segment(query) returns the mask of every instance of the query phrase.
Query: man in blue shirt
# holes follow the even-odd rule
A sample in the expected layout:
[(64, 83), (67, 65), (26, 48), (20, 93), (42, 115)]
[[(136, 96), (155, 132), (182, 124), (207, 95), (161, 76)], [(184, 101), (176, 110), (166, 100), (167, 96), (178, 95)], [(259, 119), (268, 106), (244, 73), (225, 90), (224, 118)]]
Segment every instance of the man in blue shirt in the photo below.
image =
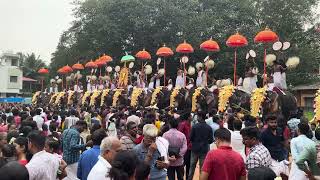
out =
[(100, 155), (100, 145), (103, 139), (108, 136), (107, 135), (106, 133), (103, 129), (99, 129), (95, 131), (92, 134), (93, 147), (91, 149), (87, 150), (81, 155), (79, 160), (78, 165), (77, 177), (82, 180), (86, 180), (89, 173), (98, 160), (98, 156)]
[(75, 126), (65, 130), (64, 131), (62, 135), (62, 143), (63, 155), (63, 159), (67, 164), (66, 173), (67, 171), (67, 179), (77, 179), (77, 164), (80, 157), (80, 151), (85, 149), (86, 146), (91, 146), (92, 142), (92, 141), (87, 142), (87, 144), (80, 144), (81, 140), (80, 133), (83, 132), (83, 131), (86, 126), (87, 125), (85, 121), (80, 120), (76, 122)]

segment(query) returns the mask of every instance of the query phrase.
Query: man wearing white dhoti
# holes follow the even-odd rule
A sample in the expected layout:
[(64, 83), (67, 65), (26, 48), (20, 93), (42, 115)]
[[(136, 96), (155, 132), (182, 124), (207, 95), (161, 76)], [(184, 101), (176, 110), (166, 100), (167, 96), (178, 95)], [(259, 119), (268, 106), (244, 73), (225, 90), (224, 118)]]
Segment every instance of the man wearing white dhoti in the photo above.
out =
[(185, 87), (185, 81), (184, 77), (183, 72), (182, 70), (178, 70), (176, 81), (175, 87)]

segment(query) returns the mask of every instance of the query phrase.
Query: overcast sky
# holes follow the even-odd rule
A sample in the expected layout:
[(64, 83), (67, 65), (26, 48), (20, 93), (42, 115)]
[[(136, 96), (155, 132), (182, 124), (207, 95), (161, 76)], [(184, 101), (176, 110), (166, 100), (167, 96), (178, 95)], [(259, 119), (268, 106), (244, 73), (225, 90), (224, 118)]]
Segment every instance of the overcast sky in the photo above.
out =
[(49, 64), (51, 57), (51, 53), (54, 52), (59, 40), (61, 33), (69, 27), (70, 23), (73, 19), (72, 14), (72, 10), (73, 6), (69, 3), (73, 0), (0, 0), (0, 52), (11, 50), (14, 52), (20, 52), (29, 53), (33, 52), (40, 56), (44, 60)]

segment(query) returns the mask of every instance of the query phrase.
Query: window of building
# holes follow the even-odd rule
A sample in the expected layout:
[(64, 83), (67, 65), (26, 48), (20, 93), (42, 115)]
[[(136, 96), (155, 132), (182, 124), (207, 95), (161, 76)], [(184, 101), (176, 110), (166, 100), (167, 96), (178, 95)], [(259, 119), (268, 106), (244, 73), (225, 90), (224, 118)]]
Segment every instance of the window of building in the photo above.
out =
[(17, 83), (18, 81), (18, 76), (10, 76), (10, 82), (13, 83)]
[(18, 59), (11, 59), (11, 66), (18, 66)]

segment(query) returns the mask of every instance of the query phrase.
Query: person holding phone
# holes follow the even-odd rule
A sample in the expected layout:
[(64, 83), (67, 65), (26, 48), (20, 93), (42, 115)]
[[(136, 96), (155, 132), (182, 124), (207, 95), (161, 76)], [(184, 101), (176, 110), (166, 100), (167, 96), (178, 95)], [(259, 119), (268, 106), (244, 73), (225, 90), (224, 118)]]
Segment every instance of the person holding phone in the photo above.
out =
[(169, 164), (167, 155), (168, 153), (168, 148), (169, 144), (167, 140), (161, 137), (157, 137), (158, 133), (158, 130), (156, 126), (152, 124), (146, 124), (143, 128), (143, 134), (144, 138), (142, 142), (136, 146), (133, 149), (137, 156), (140, 161), (145, 163), (149, 165), (151, 169), (150, 172), (150, 180), (166, 180), (167, 172), (166, 167), (167, 169)]

